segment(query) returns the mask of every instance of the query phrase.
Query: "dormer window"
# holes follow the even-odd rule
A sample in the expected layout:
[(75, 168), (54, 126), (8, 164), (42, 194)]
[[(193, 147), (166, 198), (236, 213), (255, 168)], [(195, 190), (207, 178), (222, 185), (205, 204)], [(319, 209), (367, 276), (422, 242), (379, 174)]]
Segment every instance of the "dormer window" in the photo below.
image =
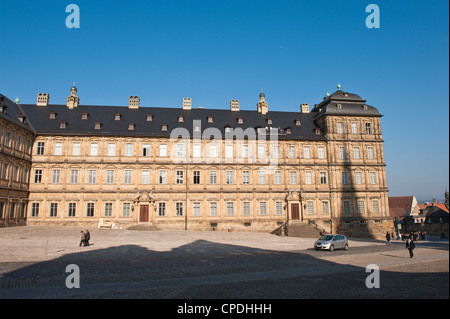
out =
[(194, 124), (194, 132), (200, 132), (201, 127), (200, 126), (199, 124)]
[(0, 113), (4, 113), (2, 114), (6, 113), (7, 106), (5, 105), (0, 105)]
[(62, 129), (66, 129), (67, 122), (63, 121), (61, 122), (60, 123), (60, 128)]
[(100, 130), (101, 126), (101, 123), (99, 122), (95, 122), (95, 124), (94, 129), (99, 130)]
[(121, 114), (117, 113), (116, 112), (114, 120), (115, 119), (117, 121), (121, 119)]
[(26, 118), (25, 116), (18, 116), (19, 121), (22, 123), (24, 123)]
[(146, 121), (152, 121), (152, 117), (153, 118), (151, 114), (147, 114)]
[(128, 130), (134, 130), (135, 128), (135, 124), (133, 123), (129, 123), (128, 128)]
[(225, 132), (231, 132), (231, 127), (230, 126), (226, 126), (225, 128)]
[(342, 109), (342, 104), (337, 104), (337, 109)]
[(292, 132), (291, 133), (291, 128), (286, 128), (286, 134), (291, 134)]
[(161, 131), (167, 131), (168, 129), (168, 125), (166, 124), (162, 124), (161, 127)]
[(55, 119), (56, 117), (56, 113), (54, 112), (50, 112), (49, 117), (49, 119)]
[(83, 120), (87, 120), (88, 116), (88, 113), (82, 113), (82, 115), (81, 119)]
[(368, 110), (368, 106), (367, 105), (363, 105), (363, 108), (364, 110)]
[(240, 124), (243, 124), (243, 118), (242, 117), (238, 117), (237, 121), (239, 125)]
[(208, 116), (207, 118), (207, 122), (209, 123), (213, 123), (213, 117), (212, 116)]
[(320, 135), (320, 128), (316, 128), (315, 130), (315, 134), (318, 135)]
[(179, 123), (184, 122), (184, 116), (180, 115), (178, 117), (178, 122), (181, 122)]
[(272, 125), (272, 119), (270, 118), (267, 119), (267, 124), (270, 125)]
[(300, 119), (296, 119), (295, 121), (295, 125), (297, 126), (301, 126), (301, 122)]

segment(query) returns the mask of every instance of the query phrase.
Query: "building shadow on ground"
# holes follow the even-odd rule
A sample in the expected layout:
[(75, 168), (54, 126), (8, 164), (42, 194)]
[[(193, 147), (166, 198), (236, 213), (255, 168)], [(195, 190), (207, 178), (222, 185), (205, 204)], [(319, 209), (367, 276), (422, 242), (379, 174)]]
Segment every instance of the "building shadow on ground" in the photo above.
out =
[[(267, 298), (274, 299), (299, 299), (394, 298), (449, 298), (448, 272), (438, 272), (434, 273), (415, 271), (413, 262), (409, 271), (392, 272), (380, 270), (381, 287), (369, 289), (366, 285), (366, 280), (369, 275), (363, 267), (341, 264), (321, 259), (324, 256), (340, 256), (353, 252), (321, 252), (312, 251), (288, 252), (260, 249), (243, 246), (217, 243), (204, 240), (199, 240), (167, 251), (155, 251), (136, 245), (123, 245), (102, 249), (95, 249), (95, 245), (83, 251), (65, 255), (54, 259), (42, 262), (4, 265), (14, 268), (0, 277), (0, 298), (139, 298), (166, 299), (170, 298), (229, 299)], [(73, 264), (79, 267), (80, 288), (66, 288), (66, 279), (75, 273), (66, 272), (66, 267)], [(392, 259), (399, 259), (398, 254), (394, 253)], [(417, 296), (417, 290), (424, 292)]]

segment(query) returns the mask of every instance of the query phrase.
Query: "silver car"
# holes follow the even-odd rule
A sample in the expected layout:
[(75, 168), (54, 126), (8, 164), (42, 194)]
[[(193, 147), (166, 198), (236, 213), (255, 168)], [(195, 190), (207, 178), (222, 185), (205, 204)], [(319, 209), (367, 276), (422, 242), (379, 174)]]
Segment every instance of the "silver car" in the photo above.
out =
[(330, 234), (322, 236), (319, 240), (315, 241), (314, 248), (317, 250), (328, 250), (332, 251), (335, 249), (341, 249), (348, 250), (348, 242), (347, 238), (343, 235), (337, 234)]

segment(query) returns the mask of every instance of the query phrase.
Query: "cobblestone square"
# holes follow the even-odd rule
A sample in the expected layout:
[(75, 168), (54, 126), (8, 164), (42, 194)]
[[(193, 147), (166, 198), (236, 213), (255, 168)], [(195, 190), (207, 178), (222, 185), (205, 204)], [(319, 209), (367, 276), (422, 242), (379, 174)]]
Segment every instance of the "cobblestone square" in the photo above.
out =
[[(90, 298), (221, 299), (298, 299), (337, 298), (341, 299), (368, 298), (449, 298), (449, 262), (448, 241), (433, 240), (418, 242), (414, 259), (410, 258), (404, 242), (394, 241), (389, 247), (382, 241), (349, 238), (349, 251), (316, 251), (312, 248), (316, 238), (304, 238), (282, 237), (261, 233), (178, 231), (147, 231), (116, 229), (91, 229), (91, 246), (79, 247), (80, 232), (84, 228), (58, 227), (26, 227), (0, 228), (0, 298)], [(365, 268), (371, 264), (377, 265), (380, 270), (380, 288), (366, 288), (366, 279), (369, 274)], [(66, 288), (66, 279), (70, 274), (65, 268), (72, 264), (79, 266), (80, 288)]]

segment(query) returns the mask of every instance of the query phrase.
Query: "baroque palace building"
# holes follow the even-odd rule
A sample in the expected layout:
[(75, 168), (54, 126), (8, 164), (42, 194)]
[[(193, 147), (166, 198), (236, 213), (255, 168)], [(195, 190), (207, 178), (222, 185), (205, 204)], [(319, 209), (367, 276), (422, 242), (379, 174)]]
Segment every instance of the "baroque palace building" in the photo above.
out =
[(260, 93), (256, 111), (240, 110), (239, 100), (231, 100), (229, 110), (193, 108), (191, 98), (184, 98), (180, 108), (141, 107), (139, 96), (129, 96), (129, 107), (81, 105), (74, 85), (64, 106), (49, 104), (50, 94), (39, 92), (36, 104), (18, 104), (1, 95), (0, 131), (1, 191), (0, 197), (1, 225), (22, 224), (84, 225), (111, 222), (120, 227), (142, 224), (155, 226), (161, 229), (272, 231), (280, 226), (304, 222), (314, 223), (330, 232), (341, 232), (349, 235), (380, 237), (393, 228), (389, 213), (383, 146), (380, 122), (381, 114), (358, 95), (338, 90), (311, 108), (303, 102), (297, 112), (270, 111), (264, 93)]

